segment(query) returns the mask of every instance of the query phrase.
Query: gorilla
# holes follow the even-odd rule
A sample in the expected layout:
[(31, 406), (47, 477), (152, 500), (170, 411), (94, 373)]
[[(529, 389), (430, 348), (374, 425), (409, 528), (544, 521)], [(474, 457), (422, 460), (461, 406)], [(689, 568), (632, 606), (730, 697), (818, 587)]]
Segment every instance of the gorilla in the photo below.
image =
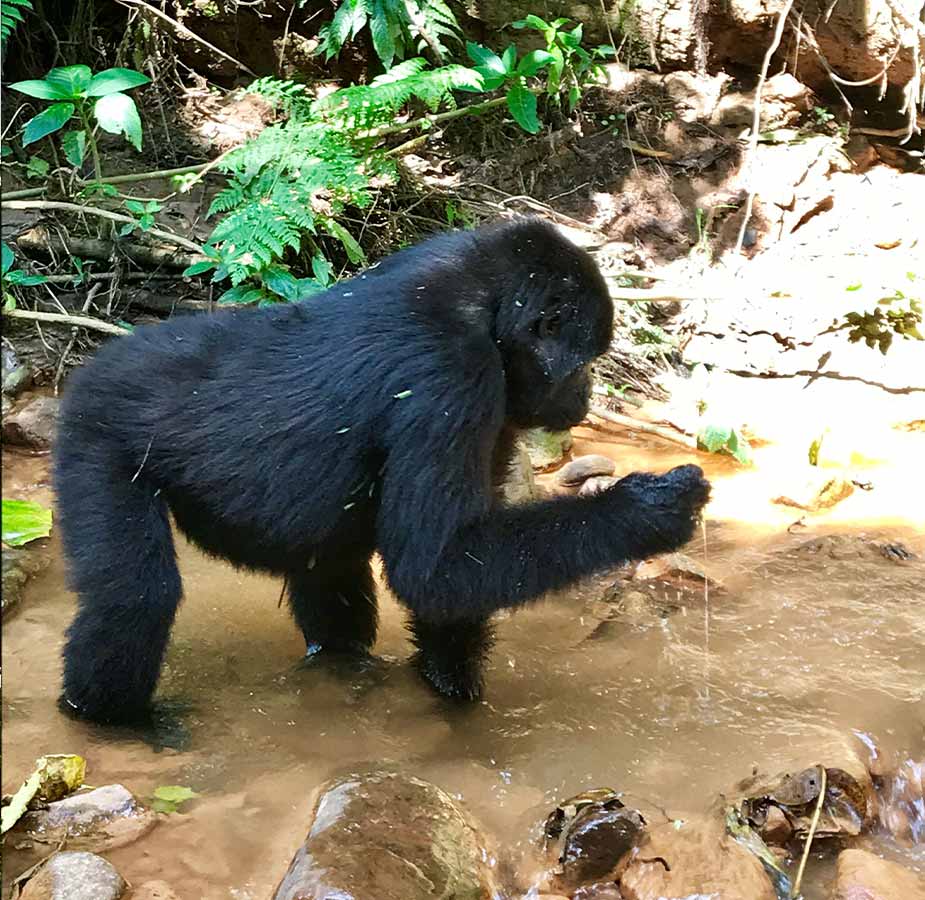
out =
[(110, 342), (70, 380), (61, 411), (54, 465), (58, 520), (79, 609), (66, 635), (62, 704), (76, 715), (101, 722), (133, 722), (148, 715), (182, 590), (169, 518), (199, 548), (234, 565), (281, 576), (310, 657), (368, 653), (377, 636), (377, 609), (370, 557), (379, 552), (390, 588), (408, 611), (415, 666), (439, 694), (464, 700), (481, 696), (483, 663), (492, 643), (491, 616), (617, 564), (672, 550), (690, 540), (710, 489), (699, 468), (688, 464), (661, 475), (633, 473), (594, 497), (564, 497), (518, 506), (499, 505), (494, 488), (509, 462), (517, 430), (538, 426), (561, 430), (581, 422), (589, 406), (591, 362), (609, 347), (614, 311), (603, 278), (589, 255), (541, 220), (523, 219), (434, 237), (299, 303), (173, 319)]

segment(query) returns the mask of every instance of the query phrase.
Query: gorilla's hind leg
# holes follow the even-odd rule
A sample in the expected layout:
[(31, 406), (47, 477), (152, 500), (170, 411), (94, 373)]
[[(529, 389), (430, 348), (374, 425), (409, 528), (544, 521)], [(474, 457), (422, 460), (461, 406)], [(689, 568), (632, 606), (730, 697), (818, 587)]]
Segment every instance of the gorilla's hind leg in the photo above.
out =
[(101, 479), (98, 461), (91, 467), (65, 464), (58, 473), (59, 523), (70, 564), (70, 583), (79, 594), (78, 611), (68, 630), (64, 656), (64, 684), (62, 702), (79, 716), (103, 722), (131, 722), (144, 719), (148, 714), (182, 589), (165, 502), (151, 486), (114, 467)]
[(475, 700), (480, 698), (483, 690), (483, 665), (494, 643), (494, 628), (488, 619), (477, 619), (446, 624), (437, 624), (413, 612), (408, 626), (417, 649), (412, 661), (421, 674), (437, 692), (446, 697), (457, 700)]
[(323, 653), (366, 655), (376, 641), (378, 614), (374, 583), (367, 555), (318, 560), (313, 566), (287, 575), (287, 582), (290, 605), (295, 619), (303, 633), (306, 643), (306, 657), (311, 658)]

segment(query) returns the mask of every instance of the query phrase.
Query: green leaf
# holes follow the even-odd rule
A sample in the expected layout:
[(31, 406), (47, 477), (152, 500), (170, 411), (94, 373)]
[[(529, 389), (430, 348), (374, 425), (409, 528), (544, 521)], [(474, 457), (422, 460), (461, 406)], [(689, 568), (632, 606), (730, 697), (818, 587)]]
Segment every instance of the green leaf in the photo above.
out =
[(474, 69), (482, 78), (483, 83), (482, 88), (485, 91), (495, 90), (505, 82), (506, 78), (506, 74), (499, 74), (493, 69), (486, 66), (478, 66)]
[(100, 98), (95, 102), (94, 113), (101, 128), (109, 133), (118, 134), (124, 134), (127, 140), (140, 152), (142, 144), (142, 125), (137, 109), (133, 100), (125, 94), (119, 93), (113, 93)]
[(0, 274), (5, 275), (10, 269), (14, 261), (14, 254), (11, 248), (4, 242), (2, 242), (2, 251), (0, 251), (0, 257), (2, 257), (2, 266), (0, 266)]
[(22, 142), (24, 147), (60, 129), (72, 116), (75, 110), (74, 104), (67, 102), (54, 104), (28, 121), (24, 129)]
[(20, 275), (21, 276), (18, 280), (18, 284), (25, 286), (33, 286), (47, 282), (47, 276), (41, 275), (29, 275), (19, 271), (10, 274)]
[(329, 285), (333, 279), (333, 266), (325, 257), (320, 254), (316, 254), (312, 259), (312, 270), (316, 280), (321, 285)]
[(279, 265), (270, 265), (262, 274), (263, 283), (269, 290), (290, 301), (297, 299), (299, 292), (298, 280), (286, 267)]
[(514, 71), (517, 52), (516, 47), (512, 44), (507, 47), (502, 56), (502, 62), (505, 72), (509, 73)]
[(476, 64), (477, 71), (481, 71), (483, 67), (488, 71), (496, 74), (505, 75), (507, 71), (503, 62), (494, 52), (482, 45), (469, 41), (466, 46), (468, 55)]
[(134, 70), (123, 68), (111, 68), (100, 72), (93, 76), (86, 90), (86, 95), (90, 97), (101, 97), (117, 92), (131, 89), (149, 83), (150, 78)]
[(91, 80), (92, 74), (90, 68), (85, 65), (75, 65), (53, 69), (45, 76), (45, 81), (63, 92), (60, 96), (75, 99), (83, 96)]
[(86, 130), (72, 130), (65, 133), (62, 137), (61, 142), (63, 151), (66, 158), (69, 163), (76, 168), (82, 165), (85, 156), (86, 148)]
[(26, 168), (26, 173), (29, 178), (43, 178), (48, 174), (50, 167), (49, 163), (40, 157), (32, 155)]
[(214, 268), (218, 264), (212, 260), (204, 260), (195, 263), (186, 268), (182, 273), (182, 277), (189, 277), (201, 274)]
[(71, 95), (57, 84), (53, 84), (43, 80), (27, 80), (14, 83), (9, 86), (11, 89), (35, 98), (42, 99), (54, 99), (58, 100), (71, 99)]
[(515, 121), (526, 131), (531, 134), (536, 134), (540, 129), (540, 123), (537, 117), (537, 97), (522, 84), (517, 83), (510, 88), (507, 94), (507, 105)]
[(543, 50), (534, 50), (524, 56), (518, 65), (516, 70), (518, 74), (528, 77), (535, 75), (538, 71), (549, 63), (554, 59), (553, 55), (547, 51)]
[(251, 285), (246, 284), (242, 284), (234, 287), (223, 293), (218, 299), (219, 305), (234, 304), (244, 304), (256, 302), (266, 297), (265, 292), (260, 288), (256, 288)]
[(144, 203), (136, 200), (125, 200), (124, 204), (127, 209), (132, 212), (139, 215), (143, 214), (146, 210)]
[(180, 805), (190, 800), (198, 798), (199, 794), (186, 787), (172, 785), (174, 786), (163, 786), (156, 788), (153, 794), (153, 801), (152, 806), (157, 812), (168, 813), (176, 812)]
[(365, 254), (361, 247), (348, 231), (338, 222), (332, 219), (327, 219), (322, 222), (324, 228), (333, 236), (342, 242), (349, 259), (353, 263), (362, 263), (365, 259)]
[(512, 23), (512, 27), (520, 29), (527, 27), (529, 27), (540, 30), (546, 30), (551, 26), (541, 18), (533, 14), (529, 14), (523, 19)]
[(730, 438), (732, 432), (732, 428), (721, 426), (711, 425), (704, 428), (698, 437), (698, 445), (709, 452), (717, 452), (726, 446)]
[(155, 217), (149, 213), (144, 213), (139, 220), (139, 226), (142, 231), (146, 231), (155, 225)]
[(572, 85), (568, 94), (568, 104), (569, 112), (572, 112), (580, 99), (580, 88), (576, 85)]
[(137, 223), (126, 223), (121, 226), (118, 230), (118, 235), (123, 237), (128, 235), (132, 233), (135, 229)]
[(370, 30), (375, 51), (387, 70), (391, 68), (396, 54), (396, 46), (389, 21), (386, 16), (373, 15), (370, 21)]
[(50, 533), (52, 522), (52, 511), (30, 501), (2, 499), (2, 541), (12, 547), (18, 547), (37, 539), (47, 537)]

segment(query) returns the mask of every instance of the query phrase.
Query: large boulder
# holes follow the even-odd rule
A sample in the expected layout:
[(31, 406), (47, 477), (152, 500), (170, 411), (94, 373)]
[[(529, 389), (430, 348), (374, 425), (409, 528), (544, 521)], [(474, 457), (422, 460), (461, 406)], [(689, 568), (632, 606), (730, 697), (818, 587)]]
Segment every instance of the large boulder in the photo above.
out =
[(838, 858), (836, 880), (832, 900), (925, 900), (925, 879), (895, 863), (881, 858), (867, 851), (856, 849), (842, 851)]
[(108, 861), (92, 853), (77, 851), (56, 852), (34, 877), (27, 882), (21, 896), (21, 900), (118, 900), (125, 894), (126, 882)]
[(274, 900), (327, 900), (336, 896), (355, 900), (430, 900), (437, 897), (458, 900), (490, 900), (495, 893), (494, 859), (472, 819), (440, 788), (414, 777), (382, 770), (342, 777), (319, 787), (313, 807), (308, 835), (273, 895)]

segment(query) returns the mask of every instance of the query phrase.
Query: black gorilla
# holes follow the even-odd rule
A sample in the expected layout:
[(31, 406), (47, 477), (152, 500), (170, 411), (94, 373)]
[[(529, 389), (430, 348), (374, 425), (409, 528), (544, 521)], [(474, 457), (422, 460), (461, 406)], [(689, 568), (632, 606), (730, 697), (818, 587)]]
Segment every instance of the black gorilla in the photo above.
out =
[(513, 429), (536, 426), (561, 429), (579, 422), (587, 412), (590, 361), (608, 348), (614, 312), (603, 279), (589, 256), (539, 220), (522, 220), (433, 238), (303, 303), (174, 320), (108, 343), (91, 364), (73, 376), (61, 413), (55, 465), (60, 527), (80, 605), (66, 644), (63, 701), (85, 718), (128, 722), (147, 713), (182, 590), (168, 516), (203, 550), (241, 566), (284, 575), (294, 617), (304, 634), (309, 654), (368, 651), (375, 639), (378, 618), (369, 557), (380, 552), (390, 586), (409, 611), (417, 667), (433, 686), (444, 695), (473, 698), (481, 691), (481, 666), (493, 638), (488, 617), (609, 566), (674, 549), (690, 539), (710, 489), (699, 468), (687, 465), (662, 476), (632, 474), (604, 493), (494, 509), (493, 482), (509, 460)]

